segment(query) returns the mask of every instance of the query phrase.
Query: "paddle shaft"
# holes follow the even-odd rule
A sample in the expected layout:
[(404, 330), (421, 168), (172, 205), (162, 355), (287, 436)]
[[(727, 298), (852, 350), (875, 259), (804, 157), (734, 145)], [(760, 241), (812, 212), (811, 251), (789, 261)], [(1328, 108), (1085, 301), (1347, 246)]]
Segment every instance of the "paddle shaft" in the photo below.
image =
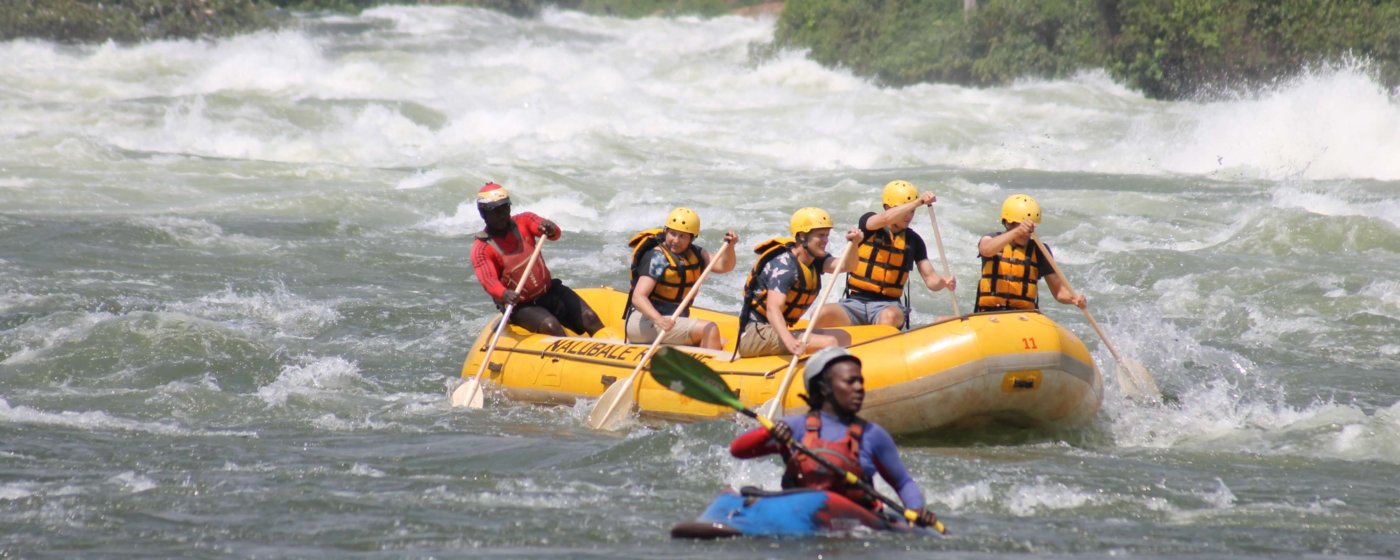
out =
[[(785, 443), (799, 452), (812, 458), (825, 468), (842, 477), (850, 484), (867, 493), (886, 504), (893, 505), (902, 503), (886, 496), (879, 492), (872, 486), (854, 474), (839, 467), (832, 463), (827, 459), (811, 451), (797, 441), (790, 441)], [(774, 426), (774, 421), (757, 414), (747, 409), (738, 409), (743, 414), (756, 419), (767, 429), (771, 430)], [(917, 521), (919, 513), (901, 506), (902, 515), (911, 522)], [(946, 533), (946, 529), (941, 522), (935, 521), (933, 528), (941, 533)]]
[[(631, 391), (627, 389), (633, 384), (668, 331), (668, 329), (662, 329), (646, 352), (642, 356), (637, 366), (624, 382), (620, 389), (624, 393), (614, 399), (603, 415), (595, 428), (599, 428), (620, 404), (624, 400), (624, 395), (630, 395)], [(680, 304), (670, 317), (674, 321), (680, 316), (693, 300), (698, 293), (699, 289), (719, 260), (718, 253), (716, 253), (686, 295)], [(718, 251), (722, 252), (728, 248), (731, 242), (725, 241)], [(630, 410), (632, 400), (628, 400), (627, 410)]]
[[(514, 309), (515, 303), (510, 303), (503, 312), (499, 323), (488, 346), (475, 378), (475, 383), (465, 403), (470, 407), (477, 394), (481, 389), (481, 383), (482, 377), (487, 368), (492, 353)], [(540, 238), (535, 249), (527, 263), (521, 276), (522, 282), (528, 279), (534, 265), (538, 259), (546, 239)]]
[[(1109, 340), (1107, 336), (1086, 308), (1081, 308), (1082, 312), (1093, 327), (1120, 366), (1126, 367), (1121, 357)], [(1031, 236), (1041, 253), (1051, 265), (1055, 273), (1060, 276), (1061, 281), (1069, 288), (1071, 292), (1075, 291), (1067, 278), (1063, 273), (1056, 262), (1050, 255), (1043, 244), (1033, 232)]]
[[(769, 411), (769, 417), (781, 416), (784, 408), (782, 403), (794, 376), (796, 363), (801, 359), (801, 355), (794, 355), (779, 386), (777, 394), (774, 398), (773, 410)], [(834, 274), (833, 278), (821, 291), (815, 303), (810, 321), (800, 340), (804, 346), (809, 340), (814, 330), (821, 311), (832, 288), (836, 284)], [(844, 262), (850, 252), (856, 247), (857, 243), (849, 243), (843, 252), (839, 262)], [(816, 274), (819, 278), (822, 271), (818, 270)]]
[[(941, 240), (941, 235), (933, 209), (930, 204), (927, 208), (931, 221), (934, 234), (944, 271), (944, 277), (950, 277), (951, 275), (943, 244)], [(949, 286), (948, 291), (952, 301), (952, 305), (955, 315), (961, 316), (956, 297), (953, 289)]]

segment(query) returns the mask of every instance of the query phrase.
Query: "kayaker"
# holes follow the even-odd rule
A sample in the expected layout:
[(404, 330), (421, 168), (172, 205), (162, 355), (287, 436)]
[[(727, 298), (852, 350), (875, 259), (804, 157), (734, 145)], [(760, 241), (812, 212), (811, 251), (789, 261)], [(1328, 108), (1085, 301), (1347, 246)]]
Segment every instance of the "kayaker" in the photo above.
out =
[[(790, 219), (791, 238), (774, 238), (758, 244), (754, 251), (760, 256), (746, 281), (737, 352), (742, 357), (777, 355), (801, 355), (807, 351), (851, 343), (849, 334), (838, 330), (816, 329), (805, 346), (800, 339), (801, 333), (789, 330), (813, 303), (821, 288), (820, 273), (833, 274), (850, 270), (855, 261), (855, 251), (849, 252), (846, 260), (839, 263), (825, 250), (834, 224), (830, 214), (819, 208), (809, 207), (798, 210)], [(863, 237), (859, 229), (853, 226), (845, 236), (850, 243), (859, 243)]]
[(639, 232), (628, 243), (634, 248), (631, 269), (632, 292), (623, 315), (628, 343), (651, 344), (662, 329), (667, 331), (661, 343), (697, 346), (720, 350), (724, 345), (715, 322), (690, 317), (688, 308), (674, 321), (670, 318), (712, 259), (718, 258), (711, 273), (726, 273), (734, 270), (736, 259), (734, 247), (740, 237), (735, 231), (727, 231), (722, 239), (727, 243), (717, 257), (693, 242), (700, 232), (700, 218), (696, 212), (688, 208), (676, 208), (669, 213), (664, 227)]
[(895, 489), (905, 508), (918, 512), (920, 525), (932, 526), (937, 516), (924, 508), (924, 495), (903, 464), (890, 434), (880, 425), (858, 418), (865, 394), (861, 360), (843, 348), (826, 348), (814, 354), (806, 362), (803, 378), (807, 393), (802, 396), (809, 406), (808, 413), (785, 417), (774, 423), (772, 431), (761, 427), (740, 436), (731, 443), (731, 455), (742, 460), (778, 453), (787, 465), (782, 480), (783, 489), (821, 489), (840, 494), (872, 510), (877, 508), (877, 501), (804, 454), (795, 452), (788, 444), (795, 440), (869, 483), (876, 471)]
[(956, 279), (951, 276), (945, 278), (936, 273), (928, 257), (926, 245), (920, 235), (909, 227), (917, 208), (930, 205), (937, 200), (933, 192), (920, 193), (910, 182), (898, 180), (886, 184), (882, 198), (884, 212), (869, 212), (860, 217), (859, 227), (865, 237), (858, 248), (858, 262), (847, 277), (847, 293), (838, 306), (823, 308), (817, 325), (825, 327), (880, 324), (900, 328), (906, 325), (910, 312), (907, 299), (901, 304), (910, 272), (916, 268), (925, 286), (932, 291), (956, 289)]
[(1031, 240), (1031, 235), (1041, 220), (1041, 208), (1035, 200), (1023, 193), (1007, 197), (1001, 208), (1001, 223), (1006, 231), (989, 233), (980, 240), (978, 247), (982, 264), (981, 279), (978, 286), (975, 312), (1018, 310), (1038, 310), (1038, 281), (1043, 278), (1055, 299), (1061, 303), (1086, 308), (1087, 298), (1082, 294), (1077, 294), (1055, 273), (1050, 263)]
[(511, 201), (506, 190), (500, 184), (488, 183), (478, 192), (477, 207), (487, 226), (476, 235), (471, 254), (476, 277), (500, 310), (512, 303), (516, 305), (509, 322), (535, 333), (566, 336), (565, 327), (577, 333), (593, 334), (604, 328), (601, 320), (586, 302), (560, 280), (552, 278), (541, 254), (527, 278), (522, 278), (526, 265), (535, 248), (537, 238), (543, 236), (551, 240), (559, 239), (562, 231), (556, 224), (533, 213), (510, 214)]

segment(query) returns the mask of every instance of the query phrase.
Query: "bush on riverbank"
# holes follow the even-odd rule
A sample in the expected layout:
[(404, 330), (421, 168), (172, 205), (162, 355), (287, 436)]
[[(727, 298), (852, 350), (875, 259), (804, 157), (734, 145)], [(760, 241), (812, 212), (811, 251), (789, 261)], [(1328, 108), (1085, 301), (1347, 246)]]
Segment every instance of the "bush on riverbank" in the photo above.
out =
[(19, 38), (33, 38), (64, 42), (98, 42), (108, 40), (127, 42), (149, 39), (184, 38), (204, 36), (224, 36), (268, 27), (273, 21), (260, 6), (249, 0), (4, 0), (0, 5), (0, 40)]
[(1400, 84), (1400, 0), (1079, 0), (984, 0), (977, 11), (964, 15), (961, 0), (789, 0), (776, 32), (778, 44), (807, 48), (815, 60), (893, 85), (936, 81), (979, 86), (1003, 84), (1020, 77), (1062, 77), (1082, 69), (1105, 68), (1117, 79), (1156, 98), (1184, 98), (1206, 89), (1222, 91), (1254, 86), (1297, 73), (1306, 67), (1350, 56), (1370, 59), (1379, 78), (1390, 88)]
[(267, 28), (277, 24), (277, 10), (301, 12), (331, 11), (355, 14), (372, 7), (389, 4), (454, 5), (491, 9), (522, 17), (534, 16), (546, 5), (592, 13), (634, 18), (656, 15), (689, 15), (716, 16), (729, 13), (734, 9), (759, 4), (764, 0), (0, 0), (0, 41), (18, 38), (32, 38), (63, 42), (100, 42), (111, 40), (120, 42), (224, 36)]
[(1306, 68), (1351, 57), (1370, 59), (1377, 77), (1390, 88), (1400, 85), (1400, 0), (1237, 0), (1229, 3), (1216, 0), (1100, 0), (1106, 27), (1109, 72), (1131, 87), (1157, 98), (1183, 98), (1204, 90), (1226, 90), (1263, 85)]

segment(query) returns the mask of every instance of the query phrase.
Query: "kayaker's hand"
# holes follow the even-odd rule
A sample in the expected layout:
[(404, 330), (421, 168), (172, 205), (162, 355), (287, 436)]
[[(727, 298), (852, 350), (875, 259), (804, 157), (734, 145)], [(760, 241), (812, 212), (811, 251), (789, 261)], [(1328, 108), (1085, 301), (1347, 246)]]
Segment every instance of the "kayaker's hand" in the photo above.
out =
[(792, 432), (791, 427), (784, 422), (774, 422), (774, 426), (769, 431), (771, 438), (781, 444), (789, 444), (792, 440)]
[(952, 291), (956, 290), (957, 281), (955, 277), (950, 275), (949, 277), (943, 279), (947, 290)]
[(659, 318), (659, 320), (653, 321), (658, 331), (663, 330), (669, 332), (675, 327), (675, 321), (669, 317), (663, 317), (665, 316)]
[(936, 196), (933, 192), (929, 191), (925, 191), (919, 198), (920, 203), (926, 206), (928, 206), (937, 201)]
[(520, 298), (519, 294), (515, 291), (511, 289), (506, 289), (501, 298), (502, 302), (508, 305), (512, 305), (518, 303)]
[(937, 522), (937, 517), (933, 512), (926, 509), (922, 509), (918, 513), (916, 524), (927, 527), (933, 527)]
[(728, 243), (732, 246), (737, 246), (739, 239), (739, 235), (735, 231), (731, 230), (727, 231), (723, 237), (723, 241)]
[(785, 342), (785, 346), (792, 355), (797, 356), (804, 355), (807, 345), (799, 339), (792, 338), (790, 342)]
[(545, 234), (548, 237), (556, 237), (559, 233), (559, 228), (556, 224), (549, 220), (544, 220), (540, 226), (541, 232)]
[(859, 227), (853, 227), (846, 233), (845, 238), (849, 241), (854, 243), (858, 243), (863, 240), (864, 236)]

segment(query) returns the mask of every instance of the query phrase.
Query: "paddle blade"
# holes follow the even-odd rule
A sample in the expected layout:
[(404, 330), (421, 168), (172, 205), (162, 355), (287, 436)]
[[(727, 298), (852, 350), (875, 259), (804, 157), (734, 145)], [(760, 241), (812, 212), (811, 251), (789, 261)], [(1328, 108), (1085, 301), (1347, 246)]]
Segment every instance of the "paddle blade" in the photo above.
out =
[(601, 430), (616, 430), (629, 415), (635, 401), (633, 397), (632, 384), (633, 377), (629, 376), (628, 378), (615, 382), (608, 387), (595, 404), (589, 419), (590, 427)]
[(662, 347), (654, 356), (651, 362), (651, 375), (657, 382), (673, 391), (696, 400), (711, 404), (731, 407), (737, 410), (744, 410), (744, 406), (720, 375), (712, 369), (692, 356), (668, 347)]
[(1160, 402), (1162, 397), (1161, 393), (1153, 378), (1147, 370), (1139, 363), (1129, 358), (1124, 358), (1120, 368), (1126, 370), (1127, 376), (1131, 378), (1132, 382), (1136, 387), (1141, 396), (1153, 402)]
[(480, 409), (484, 407), (484, 396), (476, 378), (466, 378), (450, 393), (450, 403), (452, 407), (467, 407)]
[(785, 411), (783, 406), (776, 397), (766, 402), (756, 411), (758, 415), (770, 419), (775, 420), (783, 416)]

